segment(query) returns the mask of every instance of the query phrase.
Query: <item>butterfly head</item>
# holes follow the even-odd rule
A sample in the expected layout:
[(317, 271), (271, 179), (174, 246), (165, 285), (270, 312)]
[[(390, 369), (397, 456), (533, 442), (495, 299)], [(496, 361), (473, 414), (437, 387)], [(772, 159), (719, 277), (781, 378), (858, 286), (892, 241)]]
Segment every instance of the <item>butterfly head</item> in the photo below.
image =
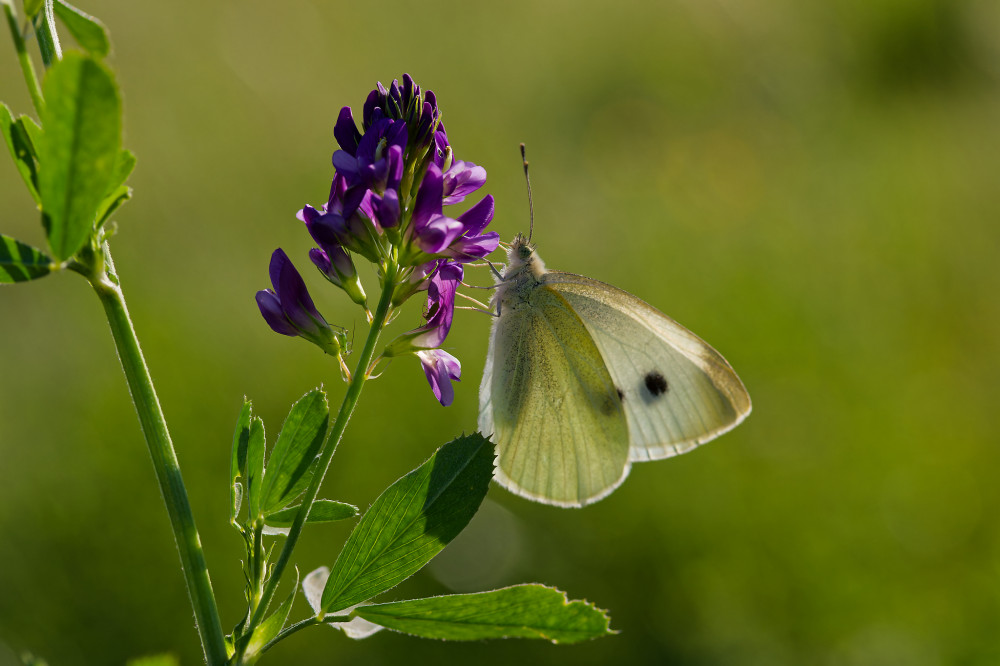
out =
[(546, 270), (544, 264), (535, 252), (535, 248), (524, 235), (518, 234), (511, 243), (508, 252), (507, 268), (504, 275), (505, 279), (509, 280), (518, 274), (527, 273), (536, 278), (541, 276)]

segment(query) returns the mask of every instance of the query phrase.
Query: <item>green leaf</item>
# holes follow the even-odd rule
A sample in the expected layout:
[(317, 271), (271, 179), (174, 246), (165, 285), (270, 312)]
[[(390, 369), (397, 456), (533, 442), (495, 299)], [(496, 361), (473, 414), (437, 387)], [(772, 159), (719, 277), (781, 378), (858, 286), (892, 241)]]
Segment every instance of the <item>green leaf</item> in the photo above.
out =
[(441, 447), (428, 461), (399, 480), (382, 493), (352, 532), (334, 566), (322, 596), (323, 612), (334, 612), (367, 600), (401, 582), (419, 570), (463, 529), (478, 509), (488, 489), (494, 466), (494, 450), (490, 442), (478, 433), (461, 437)]
[(263, 421), (258, 417), (253, 417), (251, 422), (249, 440), (247, 450), (245, 476), (245, 490), (244, 495), (248, 497), (248, 523), (252, 523), (260, 513), (260, 501), (264, 475), (265, 432)]
[(38, 190), (38, 166), (36, 152), (29, 133), (21, 119), (15, 120), (6, 104), (0, 103), (0, 130), (9, 149), (16, 166), (36, 204), (40, 204), (41, 200)]
[(292, 406), (268, 460), (261, 497), (261, 510), (267, 515), (285, 507), (299, 495), (307, 486), (314, 468), (315, 457), (323, 441), (327, 429), (329, 410), (325, 393), (319, 389), (314, 389), (301, 398)]
[(133, 153), (127, 149), (123, 149), (119, 153), (106, 195), (98, 210), (96, 227), (100, 228), (119, 207), (132, 197), (132, 189), (124, 184), (135, 167), (136, 159)]
[(569, 601), (564, 593), (554, 588), (536, 584), (524, 584), (481, 593), (450, 595), (358, 607), (353, 611), (354, 615), (392, 630), (426, 638), (449, 640), (478, 640), (494, 638), (532, 638), (548, 640), (554, 643), (573, 643), (616, 633), (609, 628), (609, 619), (605, 612), (586, 601)]
[(29, 19), (32, 18), (40, 12), (44, 4), (44, 0), (24, 0), (23, 5), (25, 14)]
[(233, 522), (239, 513), (243, 494), (243, 484), (239, 481), (246, 478), (247, 451), (249, 446), (252, 416), (252, 403), (244, 397), (244, 403), (238, 418), (232, 444), (230, 477), (231, 475), (230, 492), (231, 501), (230, 510), (230, 518)]
[(35, 279), (45, 276), (58, 267), (53, 260), (40, 251), (28, 245), (7, 236), (0, 234), (0, 284), (21, 282)]
[(122, 185), (106, 197), (99, 207), (96, 226), (100, 228), (121, 205), (131, 198), (132, 194), (132, 190), (129, 186)]
[(37, 161), (37, 146), (42, 142), (42, 129), (31, 116), (23, 115), (18, 118), (17, 122), (24, 130), (27, 134), (31, 142), (31, 149)]
[(56, 14), (80, 46), (89, 53), (99, 57), (106, 57), (110, 50), (110, 40), (106, 26), (96, 18), (61, 0), (56, 0), (54, 7)]
[[(308, 523), (320, 523), (333, 522), (353, 518), (359, 515), (358, 507), (346, 503), (325, 499), (314, 500), (306, 521)], [(265, 523), (272, 527), (290, 527), (301, 505), (294, 505), (265, 516)]]
[(246, 652), (247, 656), (258, 654), (268, 642), (278, 635), (286, 622), (299, 585), (299, 574), (296, 568), (296, 580), (291, 593), (271, 615), (256, 627), (247, 645)]
[(129, 149), (122, 149), (117, 156), (114, 169), (105, 195), (110, 195), (124, 184), (134, 169), (136, 164), (136, 157)]
[(92, 234), (98, 209), (103, 201), (116, 166), (121, 140), (121, 106), (119, 93), (111, 72), (94, 58), (79, 53), (69, 52), (49, 69), (43, 85), (46, 106), (42, 121), (43, 132), (38, 150), (40, 167), (39, 184), (43, 214), (51, 248), (57, 259), (64, 260), (77, 252)]

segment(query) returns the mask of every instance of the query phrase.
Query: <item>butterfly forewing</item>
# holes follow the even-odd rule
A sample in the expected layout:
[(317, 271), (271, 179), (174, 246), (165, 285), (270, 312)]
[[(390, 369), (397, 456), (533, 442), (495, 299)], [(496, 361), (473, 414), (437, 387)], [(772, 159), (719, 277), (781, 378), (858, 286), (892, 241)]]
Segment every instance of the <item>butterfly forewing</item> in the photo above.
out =
[(586, 327), (619, 393), (628, 423), (631, 461), (655, 460), (682, 453), (735, 427), (750, 412), (750, 399), (742, 383), (724, 358), (702, 340), (659, 311), (627, 292), (589, 278), (567, 273), (547, 272), (542, 279), (543, 284), (563, 297)]
[(621, 483), (628, 471), (629, 434), (622, 402), (596, 343), (566, 300), (549, 288), (537, 287), (518, 308), (504, 312), (494, 326), (481, 394), (480, 427), (486, 433), (492, 432), (498, 448), (498, 481), (514, 492), (536, 500), (564, 506), (581, 506), (605, 496)]

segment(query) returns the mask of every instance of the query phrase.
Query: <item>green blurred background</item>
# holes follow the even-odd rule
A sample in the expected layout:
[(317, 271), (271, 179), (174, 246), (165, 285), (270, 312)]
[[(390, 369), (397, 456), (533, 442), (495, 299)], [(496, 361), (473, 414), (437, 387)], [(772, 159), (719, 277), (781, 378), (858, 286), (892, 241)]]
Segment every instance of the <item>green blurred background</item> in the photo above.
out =
[[(330, 3), (317, 0), (135, 3), (78, 0), (110, 26), (125, 104), (126, 145), (138, 155), (134, 200), (120, 211), (113, 248), (129, 303), (176, 443), (227, 629), (243, 611), (240, 541), (227, 525), (229, 445), (243, 394), (250, 396), (273, 438), (292, 400), (323, 382), (337, 401), (344, 391), (335, 366), (305, 342), (276, 336), (260, 319), (252, 294), (267, 285), (268, 255), (281, 245), (301, 266), (327, 319), (353, 328), (360, 314), (307, 268), (308, 236), (293, 215), (302, 204), (325, 201), (331, 173), (332, 126), (341, 105), (360, 107), (370, 88), (407, 72), (437, 93), (457, 155), (487, 167), (498, 210), (493, 227), (508, 239), (528, 225), (517, 143), (526, 141), (533, 170), (537, 241), (548, 266), (609, 281), (658, 306), (716, 346), (740, 373), (754, 400), (754, 415), (736, 431), (686, 457), (634, 467), (629, 480), (607, 500), (577, 512), (534, 505), (493, 487), (485, 510), (435, 564), (385, 597), (395, 598), (540, 580), (609, 609), (620, 635), (568, 648), (521, 640), (451, 645), (385, 633), (357, 643), (326, 627), (298, 634), (275, 649), (264, 664), (522, 663), (609, 664), (994, 664), (1000, 662), (1000, 502), (997, 413), (1000, 330), (1000, 6), (991, 0), (849, 0), (820, 3), (774, 0), (458, 3)], [(0, 665), (27, 648), (57, 664), (118, 664), (138, 655), (167, 651), (194, 665), (201, 657), (168, 523), (99, 303), (75, 274), (0, 288)], [(367, 390), (326, 481), (325, 495), (367, 506), (379, 491), (454, 435), (474, 429), (489, 318), (462, 312), (447, 344), (463, 360), (464, 379), (450, 409), (437, 405), (415, 360), (398, 360)], [(9, 160), (0, 158), (0, 231), (43, 247), (38, 217)], [(295, 560), (303, 574), (334, 559), (349, 526), (307, 531)], [(0, 98), (22, 113), (31, 108), (7, 36), (0, 38)], [(395, 327), (401, 331), (418, 324), (415, 303)]]

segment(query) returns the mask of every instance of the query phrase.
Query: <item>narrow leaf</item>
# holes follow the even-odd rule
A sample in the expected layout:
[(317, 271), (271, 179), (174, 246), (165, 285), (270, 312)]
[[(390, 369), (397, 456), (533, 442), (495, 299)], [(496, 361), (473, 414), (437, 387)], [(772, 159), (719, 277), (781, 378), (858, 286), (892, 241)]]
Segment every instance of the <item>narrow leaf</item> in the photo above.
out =
[(329, 410), (325, 393), (319, 389), (314, 389), (301, 398), (292, 406), (268, 460), (261, 498), (261, 509), (267, 515), (287, 506), (304, 490), (310, 480), (315, 457), (322, 443), (327, 429)]
[(54, 7), (56, 14), (80, 46), (91, 54), (100, 57), (106, 57), (110, 50), (110, 40), (106, 26), (96, 18), (61, 0), (56, 0)]
[(121, 106), (119, 92), (110, 71), (96, 59), (77, 53), (69, 52), (49, 69), (43, 85), (46, 107), (43, 117), (43, 132), (38, 150), (40, 167), (39, 176), (39, 190), (50, 246), (57, 259), (63, 260), (73, 255), (87, 240), (94, 228), (96, 215), (109, 185), (120, 149), (121, 135)]
[(371, 598), (393, 587), (419, 570), (463, 529), (478, 509), (486, 493), (493, 474), (494, 452), (492, 444), (478, 433), (461, 437), (441, 447), (428, 461), (393, 484), (379, 497), (352, 532), (334, 566), (323, 594), (322, 605), (324, 612), (335, 612)]
[(122, 185), (106, 197), (100, 206), (96, 217), (97, 221), (96, 225), (99, 229), (120, 206), (131, 198), (132, 190), (129, 186)]
[(230, 487), (230, 520), (234, 521), (239, 513), (246, 476), (247, 451), (249, 446), (252, 416), (252, 403), (244, 397), (244, 403), (238, 418), (233, 438), (230, 474), (231, 478)]
[(20, 119), (15, 120), (6, 104), (0, 103), (0, 130), (9, 149), (16, 166), (30, 193), (38, 205), (41, 203), (38, 187), (37, 160), (34, 147), (29, 135)]
[(568, 601), (564, 592), (538, 584), (524, 584), (481, 593), (450, 595), (373, 605), (359, 606), (352, 614), (392, 630), (426, 638), (450, 640), (478, 640), (494, 638), (532, 638), (548, 640), (554, 643), (573, 643), (616, 633), (609, 628), (609, 619), (605, 612), (586, 601)]
[(31, 143), (31, 149), (37, 161), (37, 146), (41, 143), (42, 129), (32, 117), (25, 115), (21, 115), (17, 120), (18, 125), (22, 127), (29, 138)]
[(260, 513), (260, 501), (264, 475), (265, 432), (263, 421), (258, 417), (253, 417), (251, 422), (249, 439), (247, 451), (245, 474), (246, 478), (244, 495), (248, 497), (248, 523), (253, 522)]
[[(314, 501), (307, 517), (306, 523), (318, 523), (333, 522), (353, 518), (359, 515), (358, 507), (346, 503), (325, 499), (319, 499)], [(265, 523), (272, 527), (290, 527), (301, 505), (295, 505), (275, 512), (265, 516)]]
[(0, 284), (21, 282), (36, 279), (46, 275), (58, 267), (53, 260), (40, 251), (28, 245), (7, 236), (0, 234)]
[(292, 591), (271, 616), (266, 619), (255, 629), (246, 649), (247, 656), (258, 654), (266, 644), (278, 635), (286, 622), (299, 585), (299, 575), (296, 569), (296, 580)]

